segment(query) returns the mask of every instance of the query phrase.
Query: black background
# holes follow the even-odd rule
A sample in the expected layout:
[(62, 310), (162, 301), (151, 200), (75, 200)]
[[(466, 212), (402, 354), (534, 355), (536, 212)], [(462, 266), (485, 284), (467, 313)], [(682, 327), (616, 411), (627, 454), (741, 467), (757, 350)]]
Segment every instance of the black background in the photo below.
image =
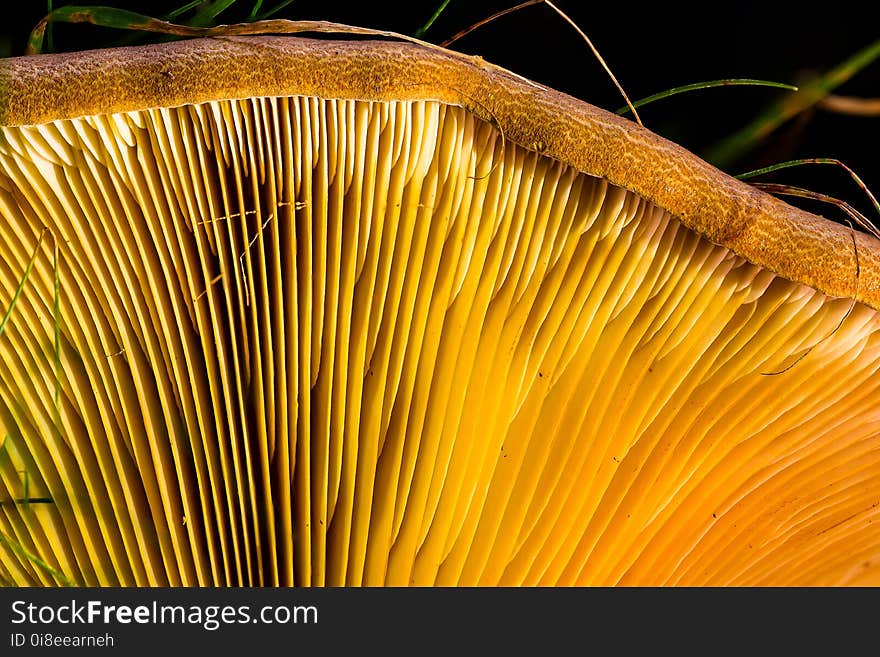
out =
[[(555, 3), (589, 35), (633, 100), (690, 82), (736, 77), (765, 79), (798, 85), (807, 75), (833, 67), (880, 37), (876, 8), (865, 2), (827, 2), (820, 4), (786, 1), (719, 3), (664, 2), (636, 3), (559, 0)], [(527, 77), (613, 111), (624, 102), (579, 35), (547, 5), (533, 5), (494, 21), (457, 42), (453, 48), (481, 56)], [(876, 195), (880, 193), (880, 117), (846, 116), (813, 109), (781, 127), (748, 156), (724, 168), (731, 174), (794, 158), (823, 157), (840, 159), (856, 170)], [(699, 154), (746, 123), (786, 91), (753, 87), (727, 87), (703, 90), (662, 100), (640, 110), (644, 125)], [(278, 16), (293, 19), (324, 19), (412, 34), (429, 18), (442, 0), (414, 0), (410, 2), (331, 0), (296, 0)], [(844, 199), (876, 220), (871, 204), (842, 170), (824, 166), (799, 168), (773, 174), (764, 180), (806, 187)], [(517, 0), (452, 0), (424, 38), (438, 43), (493, 13), (515, 5)], [(46, 1), (26, 0), (18, 5), (6, 5), (0, 37), (0, 55), (22, 55), (28, 32), (46, 12)], [(67, 51), (112, 45), (126, 37), (119, 31), (87, 25), (55, 25), (53, 37), (56, 51)], [(837, 90), (838, 94), (880, 98), (880, 62), (875, 62)], [(181, 0), (134, 1), (107, 0), (107, 4), (158, 16), (185, 3)], [(239, 0), (221, 18), (223, 23), (243, 20), (252, 6), (251, 0)], [(797, 201), (806, 208), (835, 219), (844, 218), (838, 209), (828, 205)], [(273, 6), (277, 0), (266, 0), (263, 8)], [(71, 4), (55, 0), (54, 7)]]

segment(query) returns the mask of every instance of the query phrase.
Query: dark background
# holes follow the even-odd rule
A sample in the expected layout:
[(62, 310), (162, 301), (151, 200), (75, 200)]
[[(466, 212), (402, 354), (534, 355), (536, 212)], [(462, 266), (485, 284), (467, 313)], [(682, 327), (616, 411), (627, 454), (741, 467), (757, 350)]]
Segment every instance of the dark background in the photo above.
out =
[[(757, 78), (796, 84), (809, 75), (832, 67), (880, 37), (878, 12), (865, 2), (826, 2), (821, 5), (788, 1), (721, 3), (660, 2), (638, 3), (556, 0), (556, 4), (588, 34), (633, 100), (686, 83), (732, 77)], [(535, 4), (474, 31), (453, 46), (612, 111), (624, 102), (579, 35), (548, 6)], [(785, 124), (750, 155), (724, 168), (732, 173), (794, 158), (825, 157), (842, 159), (857, 172), (876, 195), (880, 194), (880, 118), (841, 115), (814, 109)], [(723, 137), (744, 125), (786, 91), (753, 87), (724, 87), (693, 92), (659, 101), (639, 110), (646, 126), (700, 154)], [(442, 0), (413, 0), (407, 4), (387, 1), (296, 0), (278, 16), (294, 19), (324, 19), (412, 34), (431, 16)], [(764, 180), (806, 187), (844, 199), (880, 223), (867, 198), (841, 169), (823, 166), (792, 169), (770, 175)], [(481, 19), (516, 4), (516, 0), (453, 0), (424, 38), (438, 43)], [(0, 33), (0, 55), (22, 55), (28, 32), (47, 11), (42, 0), (24, 0), (14, 11), (10, 2)], [(119, 31), (86, 25), (55, 25), (53, 37), (57, 52), (114, 45), (126, 37)], [(842, 95), (880, 98), (880, 61), (873, 63), (836, 91)], [(106, 0), (108, 4), (158, 16), (185, 3), (181, 0), (134, 1)], [(221, 16), (222, 22), (243, 21), (253, 2), (242, 0)], [(836, 220), (845, 217), (836, 207), (806, 201), (794, 202)], [(266, 0), (263, 8), (273, 6), (278, 0)], [(54, 5), (75, 4), (55, 0)]]
[[(865, 646), (876, 645), (876, 612), (880, 590), (870, 587), (732, 587), (620, 587), (542, 587), (300, 588), (103, 588), (46, 588), (27, 588), (0, 588), (0, 646), (6, 655), (100, 655), (129, 657), (186, 655), (209, 657), (216, 655), (404, 655), (433, 654), (472, 655), (653, 654), (696, 655), (715, 654), (722, 645), (728, 654), (866, 654)], [(84, 605), (90, 600), (100, 600), (106, 605), (192, 605), (249, 606), (253, 611), (264, 605), (315, 605), (318, 609), (318, 624), (239, 624), (208, 632), (197, 625), (147, 624), (13, 624), (11, 606), (15, 599), (39, 606)], [(59, 636), (109, 633), (116, 641), (114, 648), (6, 648), (13, 633), (50, 632)]]

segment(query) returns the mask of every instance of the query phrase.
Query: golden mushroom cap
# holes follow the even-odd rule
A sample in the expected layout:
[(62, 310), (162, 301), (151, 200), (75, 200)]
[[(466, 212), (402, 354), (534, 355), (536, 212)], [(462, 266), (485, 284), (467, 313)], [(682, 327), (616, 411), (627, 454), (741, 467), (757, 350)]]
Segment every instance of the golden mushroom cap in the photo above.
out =
[(0, 577), (17, 584), (51, 584), (63, 577), (84, 585), (639, 584), (859, 584), (880, 582), (878, 389), (880, 385), (880, 245), (876, 239), (802, 211), (722, 173), (682, 148), (626, 120), (476, 59), (410, 44), (275, 37), (230, 37), (6, 60), (0, 64), (0, 298), (13, 299), (33, 251), (37, 257), (0, 340), (0, 433), (6, 435), (0, 467)]

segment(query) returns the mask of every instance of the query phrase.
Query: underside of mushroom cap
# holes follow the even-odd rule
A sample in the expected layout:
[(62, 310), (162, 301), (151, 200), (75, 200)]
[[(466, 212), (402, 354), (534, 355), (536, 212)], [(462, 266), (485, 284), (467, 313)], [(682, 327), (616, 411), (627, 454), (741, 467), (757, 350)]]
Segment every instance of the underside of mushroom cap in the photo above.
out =
[(880, 459), (878, 270), (876, 241), (790, 207), (724, 175), (685, 151), (617, 117), (462, 56), (396, 44), (240, 37), (9, 61), (4, 64), (5, 126), (0, 134), (0, 299), (13, 299), (34, 251), (37, 257), (0, 338), (0, 533), (0, 577), (15, 584), (53, 584), (64, 578), (86, 585), (663, 584), (862, 584), (880, 581)]

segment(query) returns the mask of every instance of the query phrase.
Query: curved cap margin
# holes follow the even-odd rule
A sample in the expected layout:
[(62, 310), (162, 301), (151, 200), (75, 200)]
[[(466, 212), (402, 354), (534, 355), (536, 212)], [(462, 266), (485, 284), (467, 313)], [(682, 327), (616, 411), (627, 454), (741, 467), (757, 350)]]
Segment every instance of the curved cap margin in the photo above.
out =
[(82, 116), (256, 96), (298, 95), (375, 101), (432, 100), (462, 106), (500, 128), (505, 138), (637, 193), (679, 218), (685, 225), (752, 262), (832, 296), (853, 298), (880, 310), (880, 240), (793, 207), (722, 172), (681, 147), (628, 120), (554, 90), (548, 89), (476, 58), (441, 49), (384, 41), (344, 41), (283, 36), (195, 39), (155, 45), (11, 58), (0, 61), (0, 126), (28, 125)]

